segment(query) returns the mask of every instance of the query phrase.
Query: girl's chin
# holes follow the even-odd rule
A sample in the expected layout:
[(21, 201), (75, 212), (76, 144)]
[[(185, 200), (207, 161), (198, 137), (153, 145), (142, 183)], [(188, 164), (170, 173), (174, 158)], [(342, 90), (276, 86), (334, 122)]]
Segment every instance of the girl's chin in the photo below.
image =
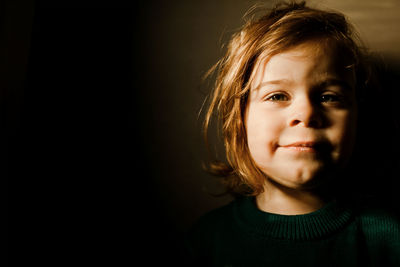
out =
[(307, 168), (295, 169), (288, 167), (286, 172), (272, 172), (264, 171), (269, 179), (267, 179), (271, 181), (275, 184), (279, 184), (285, 187), (293, 189), (311, 189), (316, 187), (322, 183), (324, 179), (326, 173), (322, 167), (320, 166), (313, 168)]

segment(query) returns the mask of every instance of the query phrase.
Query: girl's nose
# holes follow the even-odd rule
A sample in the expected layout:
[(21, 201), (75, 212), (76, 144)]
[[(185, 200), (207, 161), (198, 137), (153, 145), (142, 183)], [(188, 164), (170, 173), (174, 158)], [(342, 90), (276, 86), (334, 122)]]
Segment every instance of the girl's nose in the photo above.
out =
[(293, 127), (299, 125), (309, 128), (321, 128), (323, 124), (323, 117), (322, 110), (308, 98), (300, 99), (292, 104), (292, 114), (289, 119), (289, 126)]

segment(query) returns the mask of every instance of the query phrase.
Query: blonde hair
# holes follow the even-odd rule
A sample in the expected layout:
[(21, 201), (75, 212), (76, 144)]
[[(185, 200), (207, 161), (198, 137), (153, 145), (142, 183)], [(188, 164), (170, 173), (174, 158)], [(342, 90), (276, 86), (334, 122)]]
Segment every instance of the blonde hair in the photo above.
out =
[(244, 114), (250, 87), (255, 69), (261, 60), (276, 54), (312, 39), (325, 40), (331, 41), (343, 51), (350, 60), (353, 68), (355, 68), (359, 88), (365, 83), (363, 66), (361, 61), (362, 55), (360, 42), (351, 26), (343, 15), (339, 13), (306, 7), (305, 2), (293, 3), (282, 3), (269, 10), (265, 15), (257, 19), (250, 19), (239, 31), (234, 34), (228, 44), (226, 53), (222, 59), (210, 69), (208, 76), (213, 72), (217, 73), (216, 81), (209, 101), (209, 107), (205, 116), (203, 128), (207, 145), (208, 145), (208, 133), (212, 116), (216, 115), (221, 127), (227, 162), (215, 160), (210, 163), (208, 169), (211, 173), (223, 177), (223, 183), (229, 193), (236, 195), (259, 195), (264, 189), (265, 175), (256, 165), (250, 154), (247, 144), (246, 128), (244, 122)]

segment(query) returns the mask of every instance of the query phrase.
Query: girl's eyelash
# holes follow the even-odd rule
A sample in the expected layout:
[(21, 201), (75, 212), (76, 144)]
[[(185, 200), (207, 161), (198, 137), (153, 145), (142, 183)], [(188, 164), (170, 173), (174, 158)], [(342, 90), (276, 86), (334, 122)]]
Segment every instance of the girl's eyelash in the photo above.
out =
[(326, 103), (337, 102), (341, 101), (341, 97), (339, 95), (333, 94), (324, 94), (320, 96), (320, 101)]
[[(322, 94), (316, 98), (314, 98), (315, 103), (330, 104), (335, 104), (340, 103), (343, 101), (343, 97), (340, 95), (333, 93), (324, 93)], [(264, 101), (279, 102), (285, 102), (290, 100), (290, 98), (287, 94), (278, 92), (269, 95), (264, 98)]]
[(275, 93), (271, 95), (270, 95), (265, 98), (266, 101), (285, 101), (289, 100), (288, 96), (282, 93)]

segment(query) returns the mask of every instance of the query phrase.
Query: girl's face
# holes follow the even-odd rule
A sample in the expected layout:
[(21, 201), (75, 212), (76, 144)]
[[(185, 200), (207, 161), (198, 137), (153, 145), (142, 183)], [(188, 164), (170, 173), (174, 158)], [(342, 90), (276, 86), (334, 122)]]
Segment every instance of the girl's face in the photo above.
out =
[(343, 167), (347, 162), (352, 152), (354, 144), (357, 107), (355, 93), (355, 76), (352, 68), (346, 68), (345, 59), (341, 57), (340, 52), (333, 48), (327, 48), (315, 42), (310, 41), (273, 56), (261, 63), (255, 71), (255, 76), (249, 96), (245, 116), (245, 122), (250, 153), (258, 167), (273, 181), (290, 188), (303, 188), (319, 175)]

